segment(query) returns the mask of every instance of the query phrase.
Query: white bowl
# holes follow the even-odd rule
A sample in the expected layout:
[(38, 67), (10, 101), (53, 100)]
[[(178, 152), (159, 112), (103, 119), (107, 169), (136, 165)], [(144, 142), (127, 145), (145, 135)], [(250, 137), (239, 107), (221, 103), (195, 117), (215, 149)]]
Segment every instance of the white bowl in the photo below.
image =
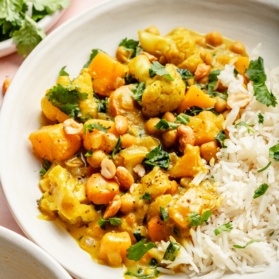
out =
[[(46, 16), (38, 22), (39, 27), (41, 27), (46, 33), (51, 27), (55, 26), (54, 25), (59, 19), (62, 15), (64, 11), (58, 11), (50, 15), (48, 15)], [(7, 40), (0, 42), (0, 58), (16, 52), (16, 47), (15, 43), (13, 43), (12, 39), (7, 39)]]
[[(263, 42), (262, 53), (266, 66), (271, 68), (279, 64), (278, 47), (279, 43), (278, 28), (279, 24), (278, 5), (269, 5), (258, 1), (226, 0), (121, 0), (115, 1), (111, 0), (96, 6), (56, 29), (28, 56), (17, 73), (5, 97), (2, 107), (0, 123), (1, 134), (0, 145), (0, 166), (2, 186), (7, 200), (15, 219), (26, 235), (59, 261), (71, 274), (78, 278), (92, 278), (95, 274), (97, 279), (114, 278), (123, 278), (124, 269), (115, 269), (95, 264), (88, 253), (82, 250), (71, 236), (62, 228), (53, 222), (42, 221), (38, 218), (39, 212), (35, 201), (42, 195), (38, 187), (40, 164), (33, 156), (28, 135), (40, 127), (40, 101), (46, 89), (54, 85), (59, 71), (65, 64), (72, 77), (76, 76), (89, 57), (92, 48), (99, 48), (113, 55), (119, 42), (125, 37), (137, 39), (137, 30), (146, 28), (151, 25), (156, 25), (163, 34), (178, 26), (184, 26), (202, 33), (217, 30), (227, 37), (241, 41), (246, 45), (249, 53), (259, 42)], [(263, 273), (243, 276), (242, 279), (251, 278), (255, 279), (265, 277), (266, 279), (279, 278), (279, 268), (275, 265)], [(240, 275), (231, 275), (223, 278), (240, 278)]]
[(13, 279), (17, 278), (28, 279), (47, 279), (51, 278), (54, 279), (70, 279), (72, 278), (61, 265), (56, 262), (54, 258), (47, 254), (47, 253), (32, 242), (24, 237), (10, 230), (0, 226), (0, 279)]

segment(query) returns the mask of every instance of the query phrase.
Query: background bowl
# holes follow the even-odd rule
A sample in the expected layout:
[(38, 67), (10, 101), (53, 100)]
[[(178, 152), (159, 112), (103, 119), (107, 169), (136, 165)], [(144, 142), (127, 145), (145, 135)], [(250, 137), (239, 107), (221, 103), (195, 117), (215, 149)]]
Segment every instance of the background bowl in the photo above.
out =
[[(265, 65), (270, 68), (279, 65), (278, 47), (279, 43), (278, 29), (279, 31), (279, 5), (263, 3), (259, 1), (225, 0), (117, 0), (104, 2), (54, 30), (27, 58), (22, 65), (8, 90), (3, 103), (0, 122), (1, 135), (0, 144), (0, 170), (2, 186), (10, 208), (17, 222), (26, 235), (59, 261), (71, 274), (78, 278), (90, 278), (98, 273), (98, 279), (113, 278), (123, 278), (124, 270), (111, 268), (95, 264), (88, 253), (80, 249), (75, 240), (62, 228), (54, 222), (44, 221), (38, 218), (39, 212), (35, 201), (42, 195), (38, 187), (40, 164), (32, 154), (31, 145), (28, 139), (29, 134), (40, 127), (40, 101), (47, 89), (54, 85), (60, 69), (65, 65), (72, 78), (76, 76), (89, 57), (92, 48), (99, 48), (113, 55), (119, 42), (125, 37), (137, 39), (137, 30), (146, 28), (151, 25), (156, 25), (163, 35), (178, 26), (183, 26), (202, 33), (217, 30), (225, 36), (235, 40), (240, 40), (246, 45), (249, 52), (261, 42), (262, 46), (261, 56), (264, 57)], [(274, 265), (263, 274), (244, 275), (241, 279), (254, 278), (279, 278), (279, 268)], [(231, 275), (223, 278), (239, 278), (241, 275)]]
[(58, 264), (55, 260), (44, 251), (32, 242), (24, 237), (14, 232), (3, 227), (0, 227), (0, 279), (13, 279), (17, 278), (28, 279), (68, 279), (72, 278), (65, 270), (62, 266)]

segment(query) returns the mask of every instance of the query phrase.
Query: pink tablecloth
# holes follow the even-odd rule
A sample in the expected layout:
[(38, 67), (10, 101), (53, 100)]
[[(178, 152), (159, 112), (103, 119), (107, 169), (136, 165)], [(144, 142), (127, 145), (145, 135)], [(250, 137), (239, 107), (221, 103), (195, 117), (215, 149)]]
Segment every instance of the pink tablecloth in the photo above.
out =
[[(55, 28), (76, 15), (103, 1), (101, 0), (72, 0), (71, 4), (60, 19), (50, 31), (51, 32)], [(23, 60), (16, 54), (12, 54), (2, 58), (0, 58), (0, 85), (2, 89), (3, 80), (4, 81), (6, 77), (13, 78), (17, 70), (20, 66)], [(3, 226), (21, 234), (24, 235), (20, 228), (16, 223), (9, 209), (6, 201), (1, 186), (0, 188), (0, 226)], [(1, 105), (3, 97), (2, 93), (0, 88), (0, 105)]]

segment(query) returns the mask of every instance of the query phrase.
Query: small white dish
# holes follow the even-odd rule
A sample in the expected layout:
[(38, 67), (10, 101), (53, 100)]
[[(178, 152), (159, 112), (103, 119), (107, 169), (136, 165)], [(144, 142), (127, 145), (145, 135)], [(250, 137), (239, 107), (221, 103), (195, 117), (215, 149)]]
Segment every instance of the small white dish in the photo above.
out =
[[(279, 43), (278, 29), (279, 23), (279, 6), (269, 5), (267, 0), (264, 4), (256, 0), (198, 0), (194, 1), (190, 0), (111, 0), (94, 7), (57, 28), (39, 44), (26, 59), (21, 66), (8, 90), (1, 108), (0, 128), (1, 132), (0, 143), (0, 173), (3, 190), (15, 219), (26, 235), (45, 250), (57, 260), (76, 278), (91, 279), (122, 278), (125, 270), (120, 268), (116, 269), (96, 264), (88, 253), (82, 250), (65, 229), (53, 222), (38, 219), (39, 212), (36, 202), (42, 195), (38, 187), (39, 179), (40, 163), (33, 155), (31, 145), (28, 139), (29, 134), (39, 128), (41, 111), (40, 102), (47, 89), (54, 85), (59, 71), (63, 66), (67, 66), (67, 72), (75, 78), (89, 58), (92, 49), (99, 48), (114, 56), (118, 44), (124, 37), (137, 39), (137, 31), (155, 24), (164, 35), (175, 27), (182, 26), (203, 33), (217, 30), (225, 36), (235, 40), (241, 41), (246, 45), (248, 53), (262, 41), (263, 46), (261, 54), (264, 58), (265, 65), (270, 68), (279, 65), (278, 47)], [(246, 275), (233, 274), (222, 278), (262, 279), (272, 279), (279, 278), (279, 266), (275, 264), (262, 273)], [(165, 275), (159, 278), (170, 278)]]
[[(48, 15), (38, 22), (38, 25), (46, 32), (52, 28), (62, 15), (63, 13), (63, 11), (58, 11), (51, 15)], [(15, 52), (16, 52), (16, 46), (13, 42), (12, 39), (7, 39), (7, 40), (0, 42), (0, 58), (4, 57)]]
[(50, 279), (48, 278), (57, 279), (70, 279), (72, 278), (61, 265), (57, 263), (54, 259), (43, 250), (36, 245), (32, 242), (24, 237), (8, 229), (0, 226), (0, 279), (13, 279), (17, 278), (28, 279)]

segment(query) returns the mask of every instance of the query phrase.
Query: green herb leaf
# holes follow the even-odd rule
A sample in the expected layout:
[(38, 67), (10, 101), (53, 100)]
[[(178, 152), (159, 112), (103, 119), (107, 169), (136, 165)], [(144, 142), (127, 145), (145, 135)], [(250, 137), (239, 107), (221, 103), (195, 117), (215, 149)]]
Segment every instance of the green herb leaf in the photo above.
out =
[(204, 214), (200, 215), (198, 213), (194, 212), (188, 215), (189, 226), (197, 226), (201, 225), (205, 222), (207, 222), (207, 221), (212, 214), (213, 213), (209, 210), (206, 211), (202, 213)]
[(247, 242), (244, 246), (238, 245), (233, 245), (234, 248), (240, 249), (244, 249), (251, 244), (255, 242), (259, 242), (259, 240), (251, 240)]
[(177, 115), (175, 122), (178, 123), (185, 124), (186, 126), (187, 122), (188, 124), (190, 120), (189, 116), (183, 113), (179, 113), (181, 114)]
[(170, 161), (169, 155), (166, 151), (162, 150), (162, 145), (159, 145), (151, 150), (146, 156), (142, 163), (145, 165), (154, 168), (152, 167), (158, 166), (164, 169), (167, 169), (169, 165)]
[(214, 232), (216, 236), (222, 233), (222, 232), (231, 231), (233, 228), (233, 226), (231, 222), (224, 224), (219, 226), (219, 227), (214, 230)]
[(205, 109), (200, 107), (194, 106), (193, 105), (190, 109), (185, 112), (187, 115), (194, 116), (198, 115), (200, 112), (205, 111), (210, 111), (214, 113), (215, 114), (217, 114), (215, 110), (214, 111), (214, 107)]
[(166, 222), (169, 218), (168, 212), (164, 209), (166, 208), (160, 207), (160, 219), (164, 222)]
[(100, 99), (98, 95), (94, 93), (94, 97), (96, 100), (98, 112), (102, 112), (105, 113), (107, 112), (107, 108), (109, 99), (107, 97), (103, 99)]
[(195, 76), (187, 69), (182, 69), (178, 68), (176, 69), (177, 71), (180, 75), (183, 80), (185, 80), (193, 78)]
[(269, 237), (272, 237), (274, 233), (274, 231), (272, 231), (269, 235)]
[(257, 100), (261, 103), (266, 105), (267, 106), (271, 106), (275, 107), (277, 104), (277, 100), (275, 96), (274, 96), (272, 92), (269, 92), (265, 84), (266, 79), (266, 75), (264, 69), (263, 60), (260, 56), (257, 60), (251, 60), (248, 69), (246, 70), (246, 74), (251, 81), (253, 81), (254, 94)]
[(131, 246), (127, 249), (127, 258), (131, 260), (137, 261), (141, 259), (149, 250), (155, 247), (155, 244), (151, 242), (145, 244), (141, 241), (140, 241), (135, 244)]
[(215, 69), (217, 70), (211, 70), (209, 73), (208, 78), (210, 82), (214, 81), (218, 81), (218, 77), (221, 72), (221, 70), (219, 69)]
[(137, 242), (138, 242), (142, 239), (141, 232), (139, 231), (135, 231), (134, 233), (133, 231), (133, 236), (134, 236)]
[(172, 123), (174, 122), (169, 122), (165, 119), (161, 119), (155, 126), (156, 129), (161, 130), (173, 129), (177, 129), (179, 125), (180, 124)]
[(115, 146), (113, 150), (112, 149), (112, 153), (111, 155), (113, 159), (116, 155), (117, 154), (120, 152), (121, 148), (121, 137), (120, 135)]
[(71, 1), (69, 0), (61, 0), (57, 1), (53, 0), (52, 1), (46, 0), (28, 0), (33, 3), (35, 9), (39, 11), (43, 11), (44, 10), (48, 13), (46, 14), (51, 14), (55, 12), (56, 11), (64, 9), (69, 6), (69, 5)]
[(275, 145), (269, 149), (269, 157), (274, 159), (275, 161), (279, 161), (279, 144), (277, 144)]
[(42, 158), (42, 169), (40, 171), (40, 175), (42, 176), (46, 174), (46, 173), (50, 168), (52, 163), (44, 158)]
[(121, 225), (122, 222), (120, 218), (116, 217), (112, 217), (108, 219), (104, 219), (101, 217), (98, 222), (98, 225), (103, 229), (105, 229), (107, 223), (109, 223), (113, 226), (117, 226)]
[(149, 201), (150, 203), (152, 199), (151, 200), (151, 196), (147, 191), (141, 198)]
[(138, 41), (131, 39), (124, 38), (119, 44), (119, 46), (124, 46), (126, 48), (130, 49), (134, 49), (138, 46), (139, 42), (140, 41)]
[(264, 123), (264, 117), (260, 112), (258, 115), (258, 123), (260, 124)]
[(266, 183), (262, 184), (255, 190), (253, 197), (253, 199), (255, 199), (263, 195), (264, 193), (265, 195), (265, 193), (269, 187)]
[(89, 133), (93, 132), (94, 129), (101, 131), (106, 133), (108, 129), (109, 128), (105, 127), (102, 125), (98, 123), (88, 123), (90, 124), (85, 124), (83, 128), (83, 132), (85, 136), (87, 130)]
[(142, 83), (136, 84), (134, 89), (132, 89), (134, 99), (139, 103), (141, 103), (142, 100), (142, 96), (144, 92), (146, 84), (145, 82), (140, 82)]
[(245, 123), (247, 122), (242, 121), (238, 122), (236, 125), (235, 123), (235, 128), (242, 126), (246, 127), (248, 131), (248, 133), (254, 133), (254, 130), (250, 127), (254, 125), (250, 124)]
[(226, 148), (227, 147), (224, 142), (226, 138), (226, 135), (224, 131), (220, 131), (215, 138), (218, 142), (222, 148)]
[(85, 153), (85, 157), (91, 157), (93, 153), (92, 149), (90, 150), (89, 151)]
[(79, 102), (86, 99), (88, 95), (87, 93), (82, 93), (78, 91), (76, 87), (69, 86), (65, 87), (63, 85), (59, 84), (50, 89), (46, 95), (47, 99), (56, 107), (74, 119), (79, 119), (81, 116), (81, 112), (79, 106)]
[(258, 173), (262, 172), (268, 168), (271, 164), (271, 162), (269, 162), (266, 166), (262, 168), (257, 171)]
[(59, 76), (69, 76), (68, 72), (65, 71), (66, 67), (65, 65), (64, 68), (63, 66), (59, 72)]
[(173, 79), (169, 73), (168, 72), (163, 65), (162, 65), (157, 61), (153, 61), (151, 65), (151, 69), (150, 67), (149, 72), (150, 77), (154, 77), (156, 75), (162, 76), (167, 78), (168, 80), (173, 81)]
[(176, 242), (170, 241), (170, 242), (167, 248), (163, 258), (165, 259), (163, 260), (168, 260), (173, 261), (175, 260), (181, 247), (181, 245)]

